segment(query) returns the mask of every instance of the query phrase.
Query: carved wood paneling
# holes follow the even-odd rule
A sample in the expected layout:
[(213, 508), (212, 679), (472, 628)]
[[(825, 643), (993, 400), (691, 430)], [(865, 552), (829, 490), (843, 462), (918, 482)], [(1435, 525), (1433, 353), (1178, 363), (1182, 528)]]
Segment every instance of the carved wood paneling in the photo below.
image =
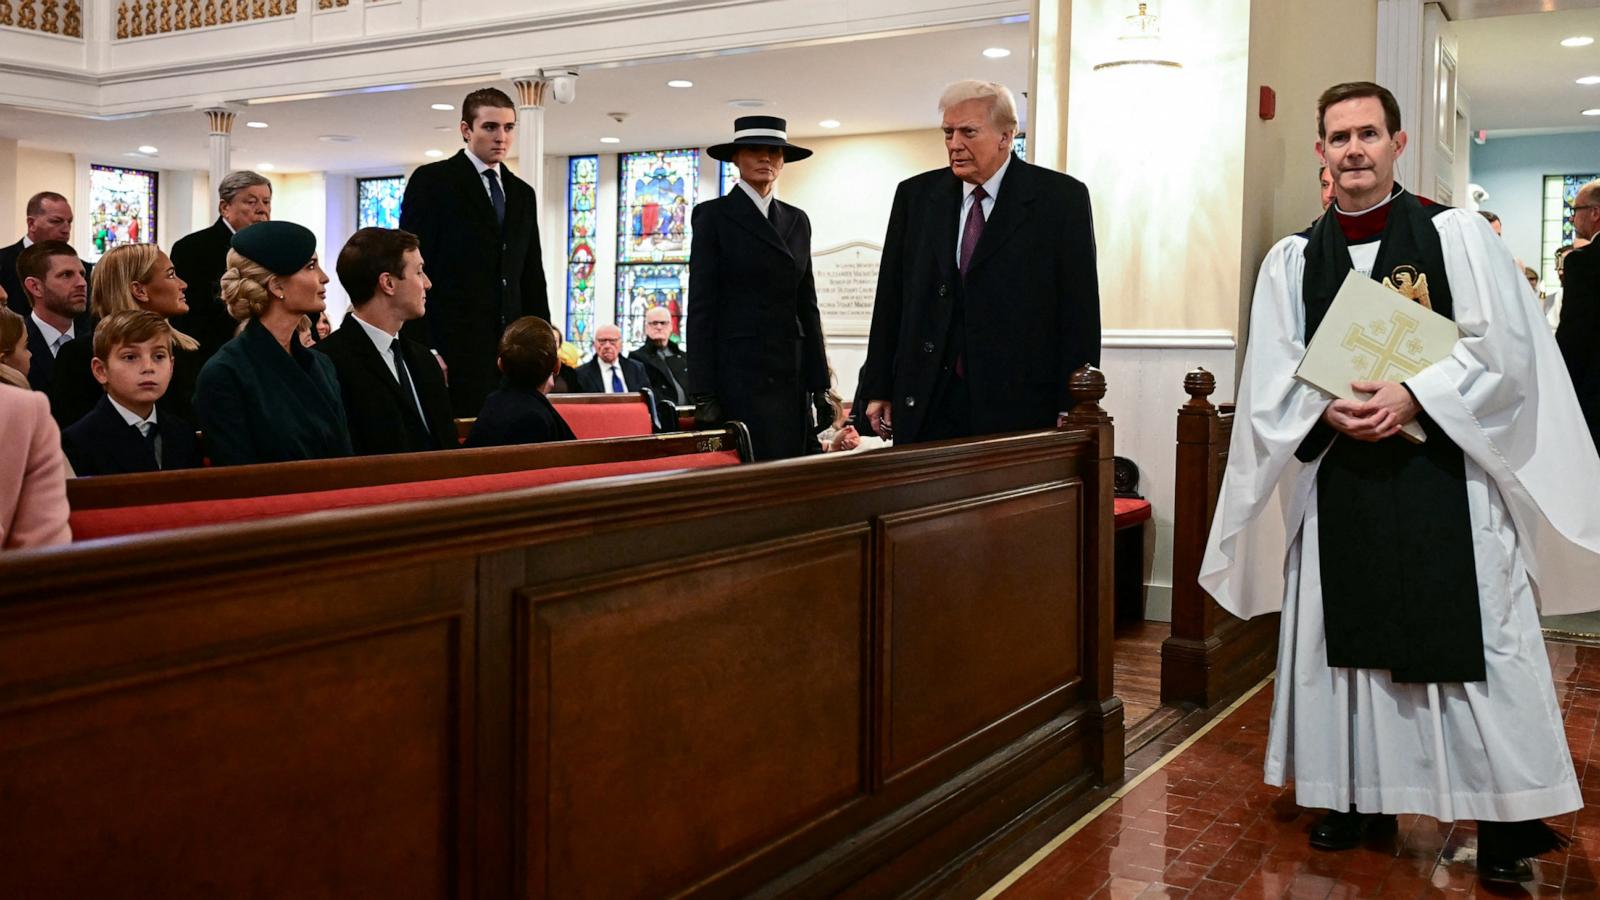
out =
[[(116, 39), (120, 40), (190, 31), (230, 24), (266, 21), (295, 15), (299, 7), (294, 0), (158, 0), (120, 0), (117, 8)], [(67, 0), (67, 24), (74, 29), (81, 30), (77, 0)], [(60, 0), (43, 0), (49, 7)], [(39, 0), (20, 0), (26, 3)]]

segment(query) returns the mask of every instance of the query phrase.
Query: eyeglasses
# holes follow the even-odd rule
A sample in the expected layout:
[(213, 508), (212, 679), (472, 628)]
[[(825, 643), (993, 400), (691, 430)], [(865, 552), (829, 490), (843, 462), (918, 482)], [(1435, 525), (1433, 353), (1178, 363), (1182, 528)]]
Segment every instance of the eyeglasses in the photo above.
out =
[(596, 338), (594, 343), (601, 344), (620, 344), (620, 339), (616, 338)]
[(1575, 212), (1581, 210), (1600, 208), (1600, 204), (1586, 204), (1584, 205), (1575, 205), (1572, 207)]

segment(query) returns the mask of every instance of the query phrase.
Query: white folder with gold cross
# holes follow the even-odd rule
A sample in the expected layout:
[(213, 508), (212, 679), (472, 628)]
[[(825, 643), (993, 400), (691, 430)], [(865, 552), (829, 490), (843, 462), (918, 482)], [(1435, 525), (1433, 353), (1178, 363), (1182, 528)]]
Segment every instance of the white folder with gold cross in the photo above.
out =
[[(1409, 297), (1354, 270), (1347, 275), (1296, 370), (1296, 378), (1336, 398), (1364, 400), (1372, 395), (1359, 393), (1350, 388), (1353, 381), (1403, 381), (1450, 354), (1461, 333), (1454, 322)], [(1402, 428), (1402, 435), (1421, 443), (1426, 436), (1415, 420)]]

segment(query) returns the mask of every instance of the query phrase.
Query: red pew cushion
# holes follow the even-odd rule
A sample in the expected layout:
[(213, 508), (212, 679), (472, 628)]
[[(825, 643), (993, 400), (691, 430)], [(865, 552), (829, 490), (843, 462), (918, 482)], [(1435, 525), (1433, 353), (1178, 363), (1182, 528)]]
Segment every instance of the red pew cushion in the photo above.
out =
[(740, 463), (737, 451), (688, 454), (632, 461), (537, 469), (494, 474), (257, 497), (182, 502), (73, 511), (70, 522), (74, 540), (79, 540), (287, 516), (325, 510), (352, 508), (418, 500), (465, 496), (617, 475), (736, 465)]
[(1152, 509), (1149, 501), (1133, 498), (1114, 498), (1114, 529), (1120, 529), (1128, 527), (1147, 521), (1152, 517)]
[(641, 399), (633, 403), (564, 403), (556, 396), (551, 398), (552, 403), (579, 440), (649, 435), (653, 432), (650, 410)]

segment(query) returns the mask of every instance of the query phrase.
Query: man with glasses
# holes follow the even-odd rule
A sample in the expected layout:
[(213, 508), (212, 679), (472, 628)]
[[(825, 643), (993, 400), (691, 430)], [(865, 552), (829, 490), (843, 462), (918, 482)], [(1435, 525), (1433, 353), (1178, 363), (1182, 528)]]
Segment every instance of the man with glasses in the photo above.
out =
[(658, 397), (685, 406), (689, 400), (684, 387), (688, 384), (687, 367), (687, 355), (671, 338), (672, 326), (671, 315), (665, 306), (654, 306), (645, 312), (645, 342), (628, 354), (628, 358), (639, 362), (645, 366)]
[(1574, 202), (1572, 224), (1577, 238), (1585, 243), (1563, 256), (1557, 255), (1557, 268), (1563, 285), (1561, 295), (1556, 336), (1591, 435), (1600, 438), (1600, 248), (1590, 243), (1600, 230), (1600, 179), (1586, 183), (1580, 188)]
[(606, 325), (596, 329), (593, 343), (595, 354), (591, 360), (576, 369), (579, 391), (587, 393), (633, 393), (650, 386), (648, 374), (642, 364), (621, 356), (621, 330), (613, 325)]

